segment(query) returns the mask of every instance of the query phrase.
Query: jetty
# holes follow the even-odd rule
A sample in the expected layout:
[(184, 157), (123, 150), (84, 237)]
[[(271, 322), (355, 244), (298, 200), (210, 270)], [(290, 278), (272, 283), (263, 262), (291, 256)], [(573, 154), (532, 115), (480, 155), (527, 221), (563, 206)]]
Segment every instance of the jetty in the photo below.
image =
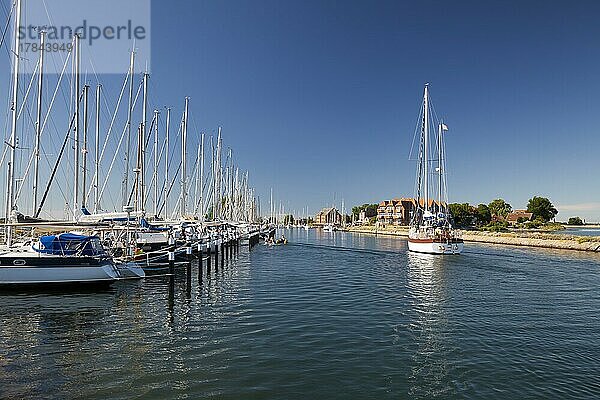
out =
[[(494, 232), (472, 231), (462, 231), (462, 237), (465, 242), (475, 242), (504, 245), (534, 247), (553, 249), (585, 251), (594, 252), (600, 252), (600, 237), (592, 236), (579, 236), (555, 233), (529, 232)], [(385, 228), (370, 226), (357, 226), (345, 228), (347, 232), (408, 237), (408, 227), (400, 226), (389, 226)]]

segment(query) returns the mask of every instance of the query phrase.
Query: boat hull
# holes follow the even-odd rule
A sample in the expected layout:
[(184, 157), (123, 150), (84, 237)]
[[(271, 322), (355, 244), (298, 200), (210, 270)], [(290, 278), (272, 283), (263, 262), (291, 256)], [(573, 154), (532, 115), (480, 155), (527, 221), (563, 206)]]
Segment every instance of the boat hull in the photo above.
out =
[(432, 239), (412, 239), (408, 238), (408, 245), (409, 251), (413, 252), (429, 254), (444, 254), (453, 255), (460, 254), (464, 248), (464, 242), (461, 240), (454, 240), (445, 242), (435, 241)]
[(120, 277), (113, 263), (109, 260), (101, 261), (91, 258), (80, 257), (76, 260), (67, 260), (63, 257), (0, 257), (0, 285), (18, 286), (23, 285), (57, 285), (88, 284), (110, 284)]

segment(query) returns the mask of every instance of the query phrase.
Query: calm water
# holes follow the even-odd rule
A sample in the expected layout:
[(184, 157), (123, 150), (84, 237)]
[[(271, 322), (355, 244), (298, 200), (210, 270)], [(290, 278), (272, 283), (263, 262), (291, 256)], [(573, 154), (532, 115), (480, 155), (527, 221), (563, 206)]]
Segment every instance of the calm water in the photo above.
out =
[(195, 266), (189, 292), (184, 271), (178, 271), (174, 296), (170, 301), (166, 277), (119, 284), (101, 293), (0, 294), (0, 398), (120, 398), (317, 399), (482, 398), (598, 398), (600, 394), (600, 256), (590, 254), (468, 244), (462, 256), (436, 257), (407, 254), (403, 239), (320, 232), (287, 233), (293, 243), (275, 248), (257, 247), (249, 254), (246, 249), (222, 270), (199, 283)]
[(563, 234), (581, 236), (600, 236), (600, 228), (588, 228), (583, 227), (581, 228), (568, 228), (563, 230), (557, 231), (554, 232), (558, 234)]

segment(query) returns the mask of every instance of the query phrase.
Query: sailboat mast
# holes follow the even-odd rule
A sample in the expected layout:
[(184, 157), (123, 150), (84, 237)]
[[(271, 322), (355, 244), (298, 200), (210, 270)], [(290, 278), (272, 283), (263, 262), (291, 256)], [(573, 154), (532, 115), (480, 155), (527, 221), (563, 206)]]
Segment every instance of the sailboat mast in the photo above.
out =
[[(11, 216), (12, 211), (15, 206), (15, 164), (17, 140), (18, 95), (19, 83), (20, 46), (20, 40), (19, 29), (21, 22), (21, 0), (17, 0), (16, 5), (16, 15), (14, 29), (14, 41), (13, 57), (14, 63), (12, 81), (13, 79), (12, 97), (11, 106), (12, 104), (11, 125), (11, 133), (9, 145), (10, 149), (10, 159), (8, 167), (8, 178), (7, 176), (8, 189), (5, 213), (5, 221), (7, 224)], [(10, 247), (12, 240), (12, 229), (9, 225), (6, 232), (6, 242)]]
[(204, 133), (202, 133), (201, 136), (201, 144), (200, 171), (200, 181), (199, 204), (199, 210), (200, 214), (199, 219), (202, 223), (204, 220), (203, 197), (203, 193), (204, 171)]
[(158, 110), (154, 110), (154, 162), (153, 180), (154, 182), (154, 214), (155, 218), (158, 217), (158, 199), (159, 195), (158, 184), (158, 169), (159, 165), (158, 150), (158, 132), (159, 112)]
[(443, 210), (441, 210), (443, 199), (443, 188), (442, 184), (443, 164), (442, 160), (443, 156), (442, 145), (442, 141), (443, 125), (441, 122), (438, 126), (438, 191), (439, 199), (438, 197), (440, 212)]
[(124, 160), (125, 162), (125, 167), (123, 183), (122, 204), (124, 206), (129, 205), (129, 177), (130, 163), (131, 141), (131, 126), (132, 120), (133, 98), (133, 80), (135, 60), (135, 51), (132, 51), (130, 56), (129, 79), (129, 92), (128, 105), (127, 128), (127, 140)]
[(195, 170), (194, 185), (194, 207), (193, 209), (195, 214), (197, 211), (198, 200), (199, 180), (199, 174), (200, 152), (200, 146), (198, 143), (197, 149), (197, 153), (195, 163), (194, 172)]
[(142, 122), (140, 128), (140, 139), (139, 143), (140, 149), (140, 163), (139, 180), (140, 184), (139, 189), (139, 204), (138, 211), (144, 211), (145, 205), (145, 193), (146, 189), (145, 180), (146, 170), (145, 172), (146, 146), (146, 134), (147, 116), (148, 94), (148, 80), (149, 74), (144, 71), (143, 78), (143, 92), (142, 115)]
[(41, 122), (43, 86), (44, 56), (45, 39), (46, 32), (41, 30), (40, 35), (40, 48), (38, 80), (37, 112), (36, 117), (36, 131), (34, 155), (35, 155), (34, 173), (33, 192), (33, 207), (32, 216), (37, 209), (38, 203), (39, 169), (40, 153)]
[(424, 146), (424, 202), (425, 212), (429, 211), (428, 201), (429, 197), (428, 178), (428, 162), (429, 164), (428, 155), (429, 118), (428, 93), (428, 82), (425, 86), (424, 95)]
[(170, 113), (171, 109), (167, 108), (166, 112), (166, 116), (165, 141), (165, 171), (163, 190), (164, 199), (165, 219), (167, 219), (168, 213), (168, 186), (169, 179), (168, 181), (169, 161), (169, 135), (170, 117)]
[(221, 152), (222, 139), (221, 136), (221, 127), (219, 127), (218, 132), (216, 150), (215, 180), (215, 184), (214, 188), (215, 192), (215, 203), (214, 219), (221, 219), (221, 205), (222, 198), (221, 185), (222, 175)]
[(95, 132), (95, 152), (94, 191), (94, 214), (98, 213), (99, 205), (99, 164), (100, 150), (99, 146), (100, 138), (100, 107), (101, 91), (102, 85), (97, 83), (96, 92), (96, 109)]
[(185, 101), (184, 114), (182, 130), (182, 153), (181, 176), (181, 216), (183, 217), (186, 213), (186, 202), (187, 198), (186, 179), (186, 149), (187, 137), (188, 115), (189, 97), (185, 97)]
[(86, 205), (86, 198), (87, 172), (88, 135), (88, 103), (89, 85), (85, 84), (84, 87), (84, 106), (83, 129), (83, 138), (82, 161), (82, 182), (81, 205), (83, 209)]
[(74, 137), (74, 174), (73, 197), (72, 210), (73, 208), (73, 221), (77, 221), (77, 215), (76, 208), (79, 202), (79, 172), (80, 164), (79, 166), (80, 158), (79, 160), (80, 152), (80, 122), (79, 118), (80, 112), (80, 104), (79, 100), (80, 88), (80, 39), (79, 34), (74, 34), (74, 62), (75, 68), (74, 67), (75, 90), (74, 89), (75, 100)]

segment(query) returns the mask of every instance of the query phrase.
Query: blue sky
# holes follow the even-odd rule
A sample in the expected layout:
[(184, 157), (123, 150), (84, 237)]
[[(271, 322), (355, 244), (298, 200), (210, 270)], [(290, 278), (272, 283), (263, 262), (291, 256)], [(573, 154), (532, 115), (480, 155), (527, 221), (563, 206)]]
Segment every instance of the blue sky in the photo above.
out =
[(347, 206), (413, 194), (414, 164), (408, 157), (425, 81), (430, 83), (434, 106), (450, 127), (447, 142), (450, 201), (480, 203), (503, 197), (516, 208), (524, 208), (532, 195), (548, 196), (560, 210), (559, 220), (577, 214), (589, 220), (600, 220), (598, 129), (600, 52), (598, 48), (600, 3), (593, 1), (484, 1), (196, 1), (152, 2), (152, 107), (172, 106), (180, 114), (184, 96), (190, 96), (194, 128), (210, 133), (222, 125), (225, 144), (232, 147), (238, 163), (248, 170), (266, 211), (269, 189), (273, 187), (277, 201), (282, 201), (288, 211), (308, 206), (311, 213), (343, 198)]
[(347, 204), (377, 202), (388, 197), (413, 195), (414, 166), (408, 156), (424, 82), (431, 82), (432, 101), (451, 129), (447, 139), (451, 201), (478, 203), (502, 197), (520, 209), (532, 195), (546, 195), (561, 209), (560, 218), (576, 214), (600, 220), (599, 159), (597, 155), (600, 53), (598, 49), (600, 3), (592, 1), (563, 2), (531, 1), (425, 1), (421, 2), (377, 1), (213, 1), (205, 2), (177, 2), (168, 6), (153, 1), (153, 74), (169, 100), (188, 92), (193, 98), (195, 113), (203, 126), (222, 125), (228, 142), (235, 148), (241, 164), (250, 166), (253, 179), (265, 200), (270, 185), (289, 210), (308, 206), (313, 211), (343, 197)]

